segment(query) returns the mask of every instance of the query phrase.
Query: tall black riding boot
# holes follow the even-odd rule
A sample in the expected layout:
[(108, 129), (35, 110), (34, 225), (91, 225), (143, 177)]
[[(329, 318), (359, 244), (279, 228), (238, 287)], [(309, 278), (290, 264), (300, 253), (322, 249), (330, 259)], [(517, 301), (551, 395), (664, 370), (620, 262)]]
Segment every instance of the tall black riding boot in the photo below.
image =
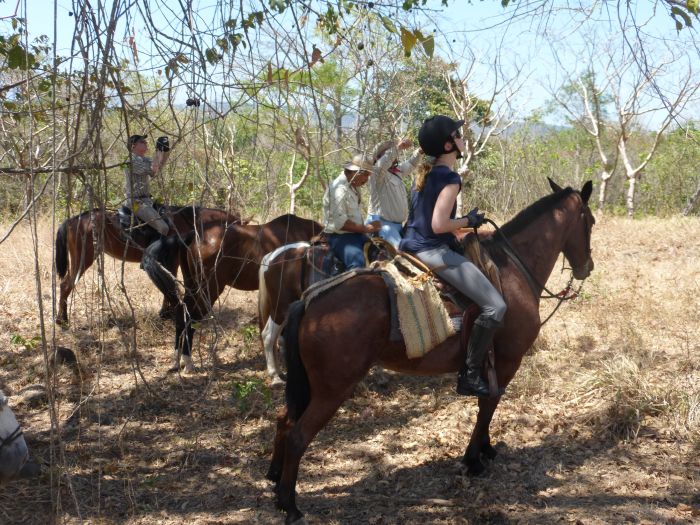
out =
[(489, 385), (482, 379), (481, 374), (482, 366), (490, 343), (491, 343), (496, 328), (488, 328), (476, 323), (474, 323), (467, 347), (467, 354), (465, 362), (458, 376), (457, 389), (457, 393), (461, 395), (470, 395), (480, 397), (490, 397)]

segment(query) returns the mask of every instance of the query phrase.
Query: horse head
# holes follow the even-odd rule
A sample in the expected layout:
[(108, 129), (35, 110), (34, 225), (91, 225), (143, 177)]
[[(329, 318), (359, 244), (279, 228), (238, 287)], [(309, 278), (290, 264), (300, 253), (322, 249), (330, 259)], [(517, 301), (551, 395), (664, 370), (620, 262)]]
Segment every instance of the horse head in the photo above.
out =
[[(579, 280), (586, 279), (594, 268), (594, 264), (591, 253), (591, 234), (595, 219), (588, 205), (589, 200), (592, 193), (592, 181), (587, 181), (579, 192), (575, 192), (571, 195), (575, 202), (574, 207), (573, 220), (570, 221), (570, 227), (563, 251), (564, 255), (571, 265), (574, 277)], [(563, 189), (549, 178), (550, 187), (555, 193)]]
[(14, 414), (8, 405), (8, 401), (2, 391), (0, 391), (0, 483), (11, 480), (17, 477), (22, 469), (28, 458), (28, 450), (19, 424), (16, 419)]

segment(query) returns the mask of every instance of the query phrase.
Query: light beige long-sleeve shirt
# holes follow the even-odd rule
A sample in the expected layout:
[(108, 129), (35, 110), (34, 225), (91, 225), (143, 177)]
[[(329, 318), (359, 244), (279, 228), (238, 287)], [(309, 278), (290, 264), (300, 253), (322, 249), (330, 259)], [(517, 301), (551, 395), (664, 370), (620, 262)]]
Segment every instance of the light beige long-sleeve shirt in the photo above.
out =
[(358, 224), (363, 224), (363, 216), (361, 206), (361, 199), (359, 190), (350, 185), (344, 173), (342, 173), (330, 183), (323, 197), (323, 209), (324, 231), (328, 233), (344, 234), (349, 232), (342, 230), (342, 226), (349, 220)]

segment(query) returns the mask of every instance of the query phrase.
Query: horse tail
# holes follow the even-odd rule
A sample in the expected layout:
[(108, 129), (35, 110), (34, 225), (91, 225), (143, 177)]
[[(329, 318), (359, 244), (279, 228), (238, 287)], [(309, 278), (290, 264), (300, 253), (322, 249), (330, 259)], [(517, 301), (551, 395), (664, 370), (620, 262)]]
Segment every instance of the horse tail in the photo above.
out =
[(164, 267), (162, 263), (165, 259), (167, 253), (168, 258), (174, 247), (179, 248), (177, 244), (179, 242), (176, 236), (156, 241), (147, 247), (142, 258), (142, 267), (151, 280), (164, 296), (169, 303), (176, 304), (179, 300), (177, 283), (174, 275)]
[(299, 345), (299, 326), (305, 310), (305, 304), (303, 300), (297, 300), (290, 306), (287, 321), (283, 334), (285, 345), (287, 376), (287, 380), (285, 388), (285, 395), (288, 417), (293, 421), (297, 421), (310, 403), (310, 388), (308, 376), (301, 359)]
[(61, 278), (65, 277), (68, 270), (68, 251), (67, 246), (68, 224), (71, 219), (66, 219), (60, 226), (56, 234), (55, 249), (55, 264), (57, 273)]

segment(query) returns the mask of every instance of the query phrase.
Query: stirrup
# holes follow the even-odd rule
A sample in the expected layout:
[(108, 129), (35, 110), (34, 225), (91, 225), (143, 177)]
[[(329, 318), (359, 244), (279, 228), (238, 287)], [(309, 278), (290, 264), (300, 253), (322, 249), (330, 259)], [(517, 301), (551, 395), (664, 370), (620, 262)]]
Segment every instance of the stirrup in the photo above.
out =
[(456, 389), (457, 394), (461, 395), (481, 397), (490, 397), (490, 392), (488, 384), (480, 377), (479, 377), (477, 382), (470, 382), (466, 374), (464, 375), (460, 374), (458, 377)]

